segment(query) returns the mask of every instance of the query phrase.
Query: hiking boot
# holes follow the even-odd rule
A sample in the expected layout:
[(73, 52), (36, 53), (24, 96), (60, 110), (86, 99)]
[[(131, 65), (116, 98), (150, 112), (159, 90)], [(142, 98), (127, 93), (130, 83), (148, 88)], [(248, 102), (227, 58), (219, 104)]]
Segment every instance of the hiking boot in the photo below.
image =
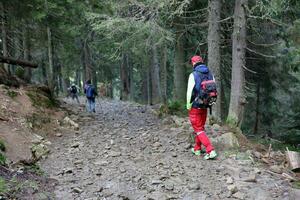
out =
[(201, 155), (201, 150), (197, 150), (195, 151), (193, 147), (191, 150), (194, 155), (199, 156)]
[(212, 151), (204, 156), (205, 161), (206, 160), (211, 159), (215, 159), (213, 158), (217, 157), (217, 152), (216, 154), (215, 150)]

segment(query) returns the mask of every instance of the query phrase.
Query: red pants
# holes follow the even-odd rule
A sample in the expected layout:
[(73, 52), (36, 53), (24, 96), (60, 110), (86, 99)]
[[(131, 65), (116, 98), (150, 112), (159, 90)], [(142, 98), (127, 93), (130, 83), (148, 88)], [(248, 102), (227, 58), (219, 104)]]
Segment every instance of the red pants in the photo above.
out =
[(189, 112), (189, 118), (191, 123), (194, 130), (195, 136), (195, 144), (194, 149), (195, 151), (200, 150), (201, 150), (201, 146), (202, 144), (205, 146), (207, 154), (208, 153), (215, 149), (214, 148), (211, 143), (205, 132), (205, 128), (204, 128), (206, 120), (207, 114), (207, 109), (201, 109), (191, 108), (191, 110)]

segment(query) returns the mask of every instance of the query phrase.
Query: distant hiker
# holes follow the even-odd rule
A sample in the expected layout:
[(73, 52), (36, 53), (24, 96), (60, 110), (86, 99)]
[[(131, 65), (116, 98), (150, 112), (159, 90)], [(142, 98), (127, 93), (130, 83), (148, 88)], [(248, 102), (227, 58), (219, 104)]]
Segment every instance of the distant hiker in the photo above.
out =
[(76, 99), (77, 103), (80, 103), (78, 96), (79, 92), (79, 88), (74, 84), (72, 84), (68, 89), (69, 95), (71, 96), (72, 100)]
[[(193, 67), (193, 72), (189, 76), (187, 91), (187, 108), (189, 111), (189, 118), (191, 123), (194, 130), (195, 140), (195, 144), (193, 149), (192, 147), (192, 152), (197, 156), (201, 155), (201, 147), (202, 143), (205, 146), (206, 152), (204, 159), (214, 159), (217, 155), (208, 137), (207, 136), (204, 128), (207, 116), (207, 108), (211, 106), (216, 100), (216, 85), (214, 81), (214, 77), (206, 65), (204, 65), (203, 59), (199, 56), (193, 56), (191, 59), (191, 63)], [(209, 93), (206, 92), (210, 89)]]
[(95, 97), (98, 95), (95, 88), (91, 83), (91, 80), (87, 80), (89, 81), (86, 81), (86, 83), (84, 87), (84, 92), (86, 95), (87, 101), (87, 105), (86, 105), (88, 113), (89, 112), (95, 112)]

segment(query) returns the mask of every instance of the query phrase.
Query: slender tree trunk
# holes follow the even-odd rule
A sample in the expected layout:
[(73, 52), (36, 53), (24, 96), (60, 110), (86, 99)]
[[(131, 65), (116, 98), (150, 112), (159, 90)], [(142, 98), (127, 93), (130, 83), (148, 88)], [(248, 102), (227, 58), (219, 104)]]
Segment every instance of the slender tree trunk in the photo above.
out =
[[(23, 26), (23, 32), (22, 30), (23, 38), (23, 49), (24, 51), (23, 56), (24, 60), (29, 61), (30, 61), (30, 47), (29, 34), (27, 28), (28, 27)], [(32, 73), (32, 69), (30, 68), (25, 68), (24, 80), (28, 83), (32, 82), (31, 81)]]
[(40, 81), (44, 83), (42, 84), (49, 85), (48, 82), (47, 71), (46, 64), (43, 60), (43, 62), (41, 66), (42, 74), (41, 78), (42, 76), (42, 81)]
[[(6, 22), (7, 24), (6, 18), (5, 7), (3, 2), (0, 2), (1, 16), (1, 22), (2, 38), (2, 49), (3, 55), (4, 57), (8, 57), (8, 53), (7, 36), (7, 26)], [(9, 65), (6, 63), (4, 63), (4, 67), (6, 71), (7, 71), (9, 75), (10, 74)]]
[(85, 57), (84, 46), (84, 42), (82, 42), (82, 49), (80, 58), (82, 69), (81, 68), (82, 74), (82, 78), (85, 83), (88, 79), (87, 80), (86, 70)]
[(90, 48), (89, 47), (87, 39), (84, 43), (84, 55), (85, 71), (86, 80), (92, 80), (93, 76), (93, 70), (91, 62)]
[(161, 90), (163, 103), (166, 104), (167, 102), (167, 48), (165, 45), (162, 49), (161, 66), (161, 88), (162, 88)]
[(80, 89), (81, 87), (81, 73), (79, 69), (77, 69), (76, 71), (75, 80), (76, 84)]
[(48, 46), (48, 65), (49, 63), (48, 70), (48, 74), (47, 72), (48, 78), (48, 85), (51, 91), (54, 92), (54, 73), (53, 56), (53, 52), (52, 39), (52, 35), (51, 30), (49, 26), (47, 26), (47, 30)]
[(221, 107), (222, 97), (221, 77), (220, 68), (220, 30), (219, 32), (220, 26), (219, 22), (220, 18), (221, 6), (221, 1), (219, 0), (209, 0), (208, 11), (209, 11), (208, 16), (208, 25), (209, 23), (208, 32), (208, 65), (211, 70), (212, 70), (217, 84), (218, 92), (219, 93), (217, 102), (215, 106), (214, 107), (216, 108), (213, 113), (213, 115), (218, 119), (216, 120), (221, 121), (222, 111)]
[[(19, 30), (17, 29), (14, 34), (14, 56), (16, 59), (20, 59), (23, 53), (21, 49), (22, 49), (21, 38), (18, 32)], [(15, 74), (16, 66), (17, 65), (12, 65), (12, 73)]]
[(260, 84), (258, 81), (257, 85), (257, 89), (256, 94), (257, 94), (256, 103), (255, 115), (255, 119), (254, 130), (253, 129), (254, 134), (257, 134), (258, 130), (259, 118), (260, 109), (259, 111), (260, 97)]
[(177, 100), (181, 101), (185, 101), (186, 97), (186, 87), (187, 83), (186, 78), (186, 72), (184, 46), (184, 40), (182, 35), (180, 34), (182, 33), (177, 32), (176, 37), (176, 41), (175, 58), (174, 77), (174, 99)]
[(130, 100), (133, 101), (134, 101), (135, 97), (135, 92), (134, 77), (133, 63), (129, 61), (131, 60), (127, 59), (128, 72), (129, 80), (129, 85), (130, 89), (129, 87)]
[(244, 111), (244, 106), (246, 102), (245, 91), (244, 93), (245, 77), (243, 68), (246, 62), (245, 58), (246, 40), (246, 18), (245, 9), (247, 6), (248, 0), (236, 0), (235, 4), (234, 19), (234, 28), (232, 38), (233, 42), (232, 51), (232, 71), (231, 90), (229, 110), (227, 121), (233, 125), (241, 127)]
[(147, 101), (148, 105), (152, 105), (152, 91), (151, 78), (152, 80), (151, 73), (151, 67), (149, 66), (147, 70)]
[(129, 97), (130, 91), (130, 82), (128, 72), (128, 65), (127, 67), (128, 61), (128, 55), (125, 53), (123, 53), (122, 56), (120, 68), (120, 72), (121, 88), (121, 94), (120, 99), (123, 100), (127, 101)]
[(152, 80), (151, 78), (152, 86), (152, 102), (153, 104), (157, 104), (162, 102), (161, 88), (160, 83), (160, 68), (157, 50), (157, 46), (155, 45), (153, 45), (152, 48)]
[[(142, 85), (140, 93), (141, 91), (141, 102), (139, 103), (147, 104), (148, 102), (148, 69), (143, 68), (139, 71), (141, 78), (142, 76)], [(145, 65), (144, 63), (143, 65)]]
[(70, 87), (70, 82), (69, 78), (62, 78), (62, 83), (63, 93), (66, 94), (67, 94), (67, 88)]

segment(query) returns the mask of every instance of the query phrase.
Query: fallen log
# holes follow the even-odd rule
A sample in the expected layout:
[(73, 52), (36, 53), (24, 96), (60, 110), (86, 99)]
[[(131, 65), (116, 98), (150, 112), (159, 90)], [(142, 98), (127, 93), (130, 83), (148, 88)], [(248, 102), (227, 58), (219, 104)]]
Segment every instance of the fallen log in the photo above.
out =
[(25, 67), (36, 68), (39, 66), (35, 63), (33, 63), (28, 61), (15, 59), (13, 58), (2, 56), (0, 56), (0, 61), (1, 63), (5, 63), (15, 65), (19, 65)]

